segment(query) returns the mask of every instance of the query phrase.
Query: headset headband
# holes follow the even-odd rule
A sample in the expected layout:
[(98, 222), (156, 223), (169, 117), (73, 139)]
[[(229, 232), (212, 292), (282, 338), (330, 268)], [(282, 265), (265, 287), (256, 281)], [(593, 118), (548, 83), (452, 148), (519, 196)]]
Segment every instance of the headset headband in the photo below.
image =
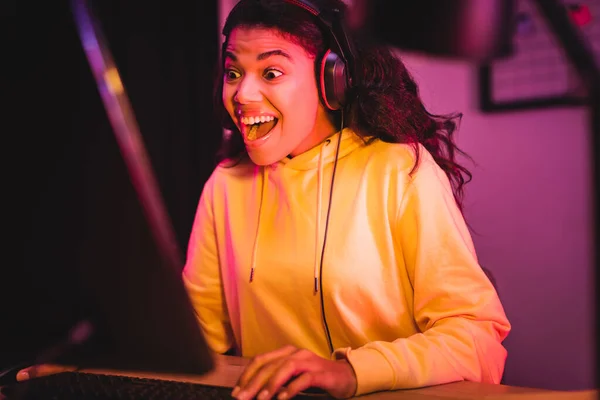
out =
[(295, 5), (305, 10), (314, 16), (328, 32), (335, 42), (339, 51), (339, 55), (342, 60), (347, 66), (348, 76), (350, 87), (354, 81), (354, 63), (355, 57), (346, 32), (342, 18), (342, 14), (340, 10), (336, 8), (331, 10), (330, 15), (326, 14), (308, 0), (285, 0), (286, 3)]

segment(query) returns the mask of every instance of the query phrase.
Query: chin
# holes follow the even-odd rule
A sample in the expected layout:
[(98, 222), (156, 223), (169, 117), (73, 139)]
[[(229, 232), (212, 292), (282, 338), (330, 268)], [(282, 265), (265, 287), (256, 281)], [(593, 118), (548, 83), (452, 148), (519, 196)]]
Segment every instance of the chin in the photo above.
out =
[(270, 165), (276, 163), (286, 157), (286, 155), (281, 156), (277, 154), (271, 152), (255, 151), (248, 149), (248, 154), (252, 162), (257, 165), (262, 166)]
[(289, 144), (281, 140), (280, 131), (274, 131), (272, 134), (265, 138), (266, 140), (253, 144), (246, 144), (246, 149), (249, 157), (255, 165), (264, 166), (275, 164), (285, 158), (290, 153)]

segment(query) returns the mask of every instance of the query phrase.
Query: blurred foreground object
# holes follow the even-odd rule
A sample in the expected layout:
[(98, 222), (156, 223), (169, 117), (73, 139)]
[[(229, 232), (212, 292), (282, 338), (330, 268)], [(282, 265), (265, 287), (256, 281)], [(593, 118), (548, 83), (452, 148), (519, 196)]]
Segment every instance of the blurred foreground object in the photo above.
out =
[(469, 59), (479, 63), (510, 55), (512, 50), (512, 35), (514, 4), (512, 0), (420, 0), (416, 1), (352, 0), (347, 22), (350, 28), (361, 32), (374, 40), (400, 48), (445, 57)]

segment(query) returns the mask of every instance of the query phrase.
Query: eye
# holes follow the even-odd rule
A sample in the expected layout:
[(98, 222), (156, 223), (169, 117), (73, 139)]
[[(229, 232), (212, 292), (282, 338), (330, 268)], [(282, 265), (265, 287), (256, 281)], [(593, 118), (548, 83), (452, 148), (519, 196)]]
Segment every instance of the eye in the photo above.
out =
[(282, 72), (276, 69), (270, 68), (266, 70), (264, 76), (267, 80), (273, 80), (284, 74)]
[(240, 73), (232, 69), (227, 69), (225, 72), (225, 79), (228, 81), (232, 81), (239, 78), (241, 75)]

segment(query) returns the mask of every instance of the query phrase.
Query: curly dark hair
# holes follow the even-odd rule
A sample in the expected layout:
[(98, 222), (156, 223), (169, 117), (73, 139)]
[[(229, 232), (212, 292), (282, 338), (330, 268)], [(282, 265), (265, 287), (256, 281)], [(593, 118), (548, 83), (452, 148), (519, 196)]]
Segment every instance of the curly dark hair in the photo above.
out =
[[(420, 158), (419, 143), (427, 149), (449, 178), (457, 204), (462, 211), (463, 186), (471, 180), (472, 174), (456, 160), (457, 152), (468, 157), (454, 142), (454, 133), (463, 114), (435, 115), (428, 112), (420, 98), (417, 85), (401, 60), (389, 47), (347, 31), (355, 56), (354, 79), (348, 102), (344, 108), (344, 124), (369, 143), (376, 139), (392, 143), (405, 143), (413, 145), (417, 160), (411, 174), (418, 168)], [(231, 31), (237, 27), (256, 27), (277, 29), (289, 40), (301, 46), (311, 55), (319, 59), (332, 44), (328, 34), (324, 33), (313, 15), (299, 7), (282, 0), (241, 0), (233, 9), (226, 20), (223, 32), (226, 47)], [(219, 64), (215, 87), (215, 107), (222, 120), (223, 127), (235, 133), (225, 137), (218, 155), (218, 159), (240, 160), (247, 156), (243, 140), (224, 107), (221, 96), (223, 87), (223, 65)], [(312, 4), (323, 10), (338, 8), (343, 14), (347, 7), (341, 0), (311, 0)], [(339, 124), (341, 112), (331, 112), (332, 119)]]

